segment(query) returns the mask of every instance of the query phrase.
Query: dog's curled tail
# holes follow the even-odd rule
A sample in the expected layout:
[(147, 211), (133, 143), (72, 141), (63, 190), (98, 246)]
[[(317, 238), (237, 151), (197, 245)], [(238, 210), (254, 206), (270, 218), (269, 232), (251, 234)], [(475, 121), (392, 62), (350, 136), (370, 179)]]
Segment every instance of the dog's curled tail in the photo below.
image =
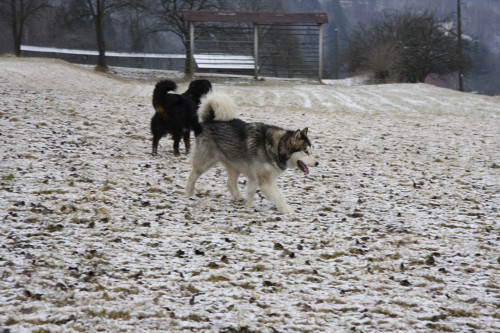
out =
[(161, 80), (156, 84), (153, 92), (152, 103), (154, 108), (161, 106), (166, 94), (171, 91), (175, 91), (177, 89), (177, 85), (174, 81), (168, 80)]
[(204, 123), (212, 120), (219, 121), (229, 121), (235, 119), (237, 115), (236, 112), (236, 105), (232, 99), (227, 95), (223, 93), (217, 92), (211, 92), (202, 99), (201, 104), (198, 111), (199, 117), (199, 122)]

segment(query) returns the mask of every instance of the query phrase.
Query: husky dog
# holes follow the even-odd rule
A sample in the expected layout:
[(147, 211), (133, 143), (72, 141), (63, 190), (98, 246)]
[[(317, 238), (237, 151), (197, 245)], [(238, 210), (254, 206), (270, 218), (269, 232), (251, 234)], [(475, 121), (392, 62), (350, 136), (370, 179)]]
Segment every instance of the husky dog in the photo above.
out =
[(194, 130), (196, 136), (201, 129), (198, 123), (197, 109), (200, 103), (200, 99), (211, 90), (212, 86), (209, 80), (195, 80), (191, 82), (187, 91), (182, 94), (178, 94), (170, 93), (177, 89), (176, 83), (170, 80), (161, 80), (156, 85), (153, 92), (152, 103), (155, 110), (155, 113), (151, 120), (151, 131), (153, 135), (152, 154), (157, 156), (157, 150), (159, 141), (165, 134), (171, 134), (174, 141), (174, 154), (179, 156), (179, 143), (182, 137), (186, 150), (188, 154), (190, 147), (190, 131)]
[(311, 152), (311, 144), (307, 136), (308, 129), (292, 131), (261, 123), (248, 123), (236, 117), (234, 102), (226, 94), (216, 93), (209, 93), (202, 102), (199, 109), (199, 121), (202, 127), (202, 131), (195, 139), (196, 144), (192, 158), (192, 169), (188, 179), (186, 194), (191, 197), (194, 193), (196, 180), (205, 172), (220, 161), (225, 167), (228, 174), (227, 184), (229, 191), (235, 200), (244, 200), (238, 188), (238, 177), (242, 172), (247, 178), (246, 205), (250, 207), (254, 206), (254, 195), (258, 186), (267, 198), (276, 205), (279, 212), (284, 213), (289, 213), (293, 212), (284, 199), (276, 183), (277, 177), (287, 168), (297, 168), (307, 175), (309, 171), (308, 166), (318, 166), (318, 162)]

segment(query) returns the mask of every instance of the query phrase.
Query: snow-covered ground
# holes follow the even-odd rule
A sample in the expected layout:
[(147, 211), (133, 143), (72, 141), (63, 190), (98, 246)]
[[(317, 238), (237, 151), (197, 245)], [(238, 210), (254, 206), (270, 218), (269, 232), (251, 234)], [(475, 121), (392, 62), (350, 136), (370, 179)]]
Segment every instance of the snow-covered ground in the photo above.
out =
[[(422, 84), (359, 85), (334, 84), (320, 85), (313, 82), (214, 77), (215, 89), (228, 92), (240, 107), (241, 118), (250, 121), (262, 121), (291, 129), (307, 127), (320, 164), (306, 177), (296, 170), (285, 171), (278, 183), (295, 214), (279, 215), (268, 201), (258, 196), (255, 210), (233, 203), (225, 187), (225, 170), (216, 167), (198, 181), (199, 194), (190, 200), (183, 196), (189, 169), (189, 156), (173, 157), (171, 139), (162, 139), (158, 157), (152, 157), (149, 121), (152, 115), (151, 96), (157, 74), (117, 70), (129, 78), (101, 75), (88, 69), (59, 61), (2, 57), (0, 63), (0, 328), (4, 332), (447, 332), (498, 332), (500, 328), (500, 194), (500, 99), (457, 92)], [(177, 77), (182, 92), (188, 84)]]

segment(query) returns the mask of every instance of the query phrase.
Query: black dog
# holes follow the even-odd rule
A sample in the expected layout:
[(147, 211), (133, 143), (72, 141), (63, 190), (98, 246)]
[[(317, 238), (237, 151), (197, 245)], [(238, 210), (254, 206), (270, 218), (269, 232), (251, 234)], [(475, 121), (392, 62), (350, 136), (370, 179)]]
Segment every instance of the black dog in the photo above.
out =
[(186, 153), (188, 153), (190, 148), (190, 133), (192, 129), (197, 136), (201, 131), (201, 127), (198, 121), (197, 110), (200, 103), (200, 99), (211, 90), (212, 86), (210, 81), (206, 80), (195, 80), (191, 82), (187, 91), (182, 94), (169, 93), (177, 89), (176, 83), (170, 80), (163, 80), (158, 82), (154, 88), (152, 102), (155, 109), (155, 114), (151, 120), (151, 131), (153, 135), (152, 154), (157, 155), (158, 144), (160, 139), (167, 134), (171, 134), (174, 141), (174, 154), (179, 156), (179, 143), (182, 137), (185, 145)]

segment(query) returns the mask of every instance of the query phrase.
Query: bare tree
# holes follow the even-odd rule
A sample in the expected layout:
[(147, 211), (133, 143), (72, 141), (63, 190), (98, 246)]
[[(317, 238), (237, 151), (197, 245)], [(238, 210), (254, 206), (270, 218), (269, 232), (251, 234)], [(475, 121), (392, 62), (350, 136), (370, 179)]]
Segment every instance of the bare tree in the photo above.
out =
[[(171, 32), (178, 36), (181, 40), (186, 52), (185, 73), (190, 73), (189, 49), (189, 23), (183, 19), (183, 11), (198, 11), (203, 10), (212, 11), (221, 10), (229, 8), (228, 4), (226, 0), (159, 0), (157, 6), (154, 10), (156, 14), (156, 23), (151, 29), (152, 32)], [(202, 29), (197, 29), (201, 31)]]
[(16, 56), (21, 56), (21, 46), (24, 34), (24, 30), (27, 22), (45, 9), (49, 8), (50, 6), (49, 0), (0, 0), (0, 20), (6, 21), (10, 27), (14, 43), (14, 51)]
[(362, 26), (351, 34), (345, 54), (349, 71), (353, 72), (360, 71), (370, 71), (378, 81), (385, 81), (390, 78), (405, 82), (423, 82), (430, 73), (444, 75), (454, 72), (464, 65), (464, 58), (457, 53), (457, 39), (453, 29), (448, 29), (443, 22), (437, 18), (436, 14), (427, 11), (423, 12), (408, 11), (403, 13), (397, 12), (391, 15), (385, 15), (375, 20), (368, 27)]
[(105, 27), (108, 18), (111, 19), (111, 15), (115, 12), (131, 8), (143, 8), (144, 6), (143, 1), (137, 0), (87, 0), (83, 1), (79, 0), (72, 0), (75, 5), (73, 8), (79, 8), (79, 11), (70, 14), (81, 17), (91, 17), (95, 30), (96, 42), (98, 50), (98, 58), (96, 68), (96, 70), (103, 71), (107, 71), (108, 69), (106, 61), (106, 50)]

